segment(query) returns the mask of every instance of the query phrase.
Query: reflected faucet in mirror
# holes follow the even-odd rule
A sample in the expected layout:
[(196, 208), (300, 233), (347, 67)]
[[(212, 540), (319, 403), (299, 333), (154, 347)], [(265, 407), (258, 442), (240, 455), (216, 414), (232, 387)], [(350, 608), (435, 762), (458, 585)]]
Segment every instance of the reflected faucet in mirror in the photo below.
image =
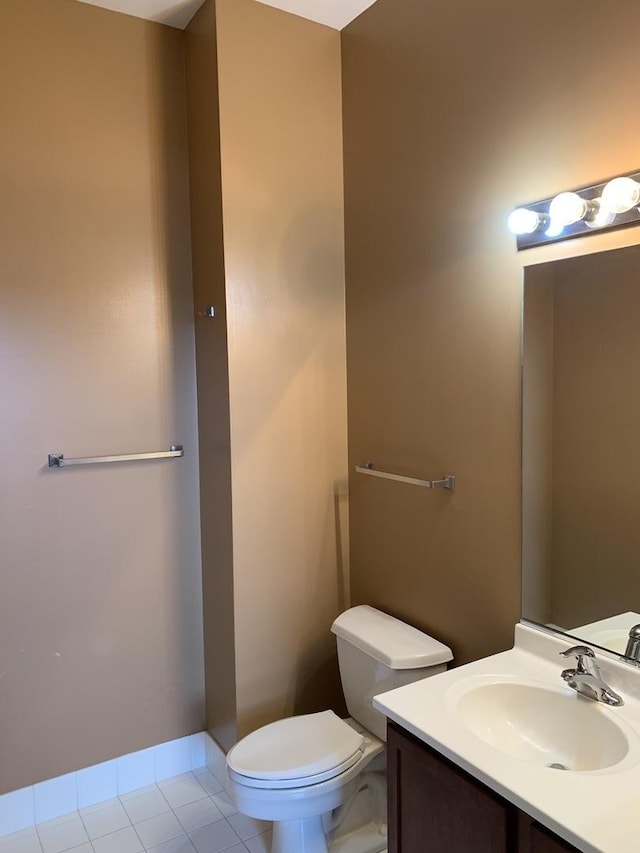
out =
[(635, 624), (629, 631), (629, 635), (624, 655), (627, 658), (640, 663), (640, 624)]

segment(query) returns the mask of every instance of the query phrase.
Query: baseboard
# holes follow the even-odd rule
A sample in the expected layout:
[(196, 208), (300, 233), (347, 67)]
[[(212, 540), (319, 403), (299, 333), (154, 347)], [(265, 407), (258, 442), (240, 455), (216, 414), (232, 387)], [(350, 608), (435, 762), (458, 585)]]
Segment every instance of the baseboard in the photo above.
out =
[(205, 731), (132, 753), (21, 789), (0, 795), (0, 837), (61, 816), (206, 765), (222, 780), (226, 775), (226, 754)]

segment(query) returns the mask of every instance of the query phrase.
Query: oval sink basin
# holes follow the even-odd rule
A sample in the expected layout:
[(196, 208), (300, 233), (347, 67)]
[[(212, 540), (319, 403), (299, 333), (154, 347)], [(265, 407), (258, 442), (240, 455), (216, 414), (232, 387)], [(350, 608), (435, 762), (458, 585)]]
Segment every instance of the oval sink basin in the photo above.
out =
[(469, 687), (458, 695), (455, 707), (458, 716), (473, 733), (494, 747), (517, 758), (542, 766), (571, 771), (596, 771), (614, 767), (630, 756), (631, 743), (628, 734), (613, 717), (615, 710), (583, 697), (567, 688), (555, 688), (518, 682), (502, 681), (491, 681)]

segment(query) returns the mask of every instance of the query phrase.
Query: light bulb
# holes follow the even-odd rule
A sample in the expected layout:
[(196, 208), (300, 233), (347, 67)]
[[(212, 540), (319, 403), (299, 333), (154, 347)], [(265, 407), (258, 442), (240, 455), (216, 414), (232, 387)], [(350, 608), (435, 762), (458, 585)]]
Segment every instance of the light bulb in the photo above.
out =
[(609, 210), (616, 214), (623, 213), (638, 205), (640, 198), (640, 184), (631, 178), (627, 177), (620, 177), (608, 182), (603, 189), (602, 198)]
[(507, 225), (512, 234), (519, 235), (534, 233), (539, 228), (541, 221), (540, 214), (532, 210), (525, 208), (518, 208), (511, 213), (507, 221)]
[(585, 200), (575, 193), (571, 192), (564, 192), (555, 197), (552, 201), (549, 208), (549, 212), (552, 222), (562, 227), (572, 224), (582, 219), (588, 213), (588, 205)]
[(615, 214), (607, 205), (603, 198), (595, 198), (589, 204), (589, 212), (585, 220), (586, 224), (591, 228), (598, 228), (605, 227), (613, 223), (615, 219)]
[(564, 228), (564, 223), (561, 222), (552, 218), (549, 223), (547, 230), (545, 232), (546, 237), (554, 237), (559, 236), (562, 232)]

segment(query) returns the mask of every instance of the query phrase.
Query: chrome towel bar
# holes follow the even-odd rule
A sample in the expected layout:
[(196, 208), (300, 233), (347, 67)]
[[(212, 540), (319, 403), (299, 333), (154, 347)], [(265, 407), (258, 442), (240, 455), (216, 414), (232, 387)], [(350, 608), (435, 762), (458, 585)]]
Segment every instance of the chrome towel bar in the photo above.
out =
[(372, 461), (368, 461), (360, 465), (355, 465), (355, 471), (359, 473), (397, 481), (418, 486), (425, 488), (434, 489), (439, 488), (451, 491), (455, 491), (455, 483), (456, 479), (454, 475), (444, 475), (442, 479), (436, 480), (431, 480), (419, 479), (382, 471), (376, 470)]
[(59, 453), (48, 454), (48, 464), (50, 468), (55, 467), (64, 467), (78, 465), (96, 464), (169, 458), (184, 457), (184, 450), (182, 445), (171, 445), (170, 450), (156, 452), (107, 456), (74, 458), (65, 459), (63, 454)]

